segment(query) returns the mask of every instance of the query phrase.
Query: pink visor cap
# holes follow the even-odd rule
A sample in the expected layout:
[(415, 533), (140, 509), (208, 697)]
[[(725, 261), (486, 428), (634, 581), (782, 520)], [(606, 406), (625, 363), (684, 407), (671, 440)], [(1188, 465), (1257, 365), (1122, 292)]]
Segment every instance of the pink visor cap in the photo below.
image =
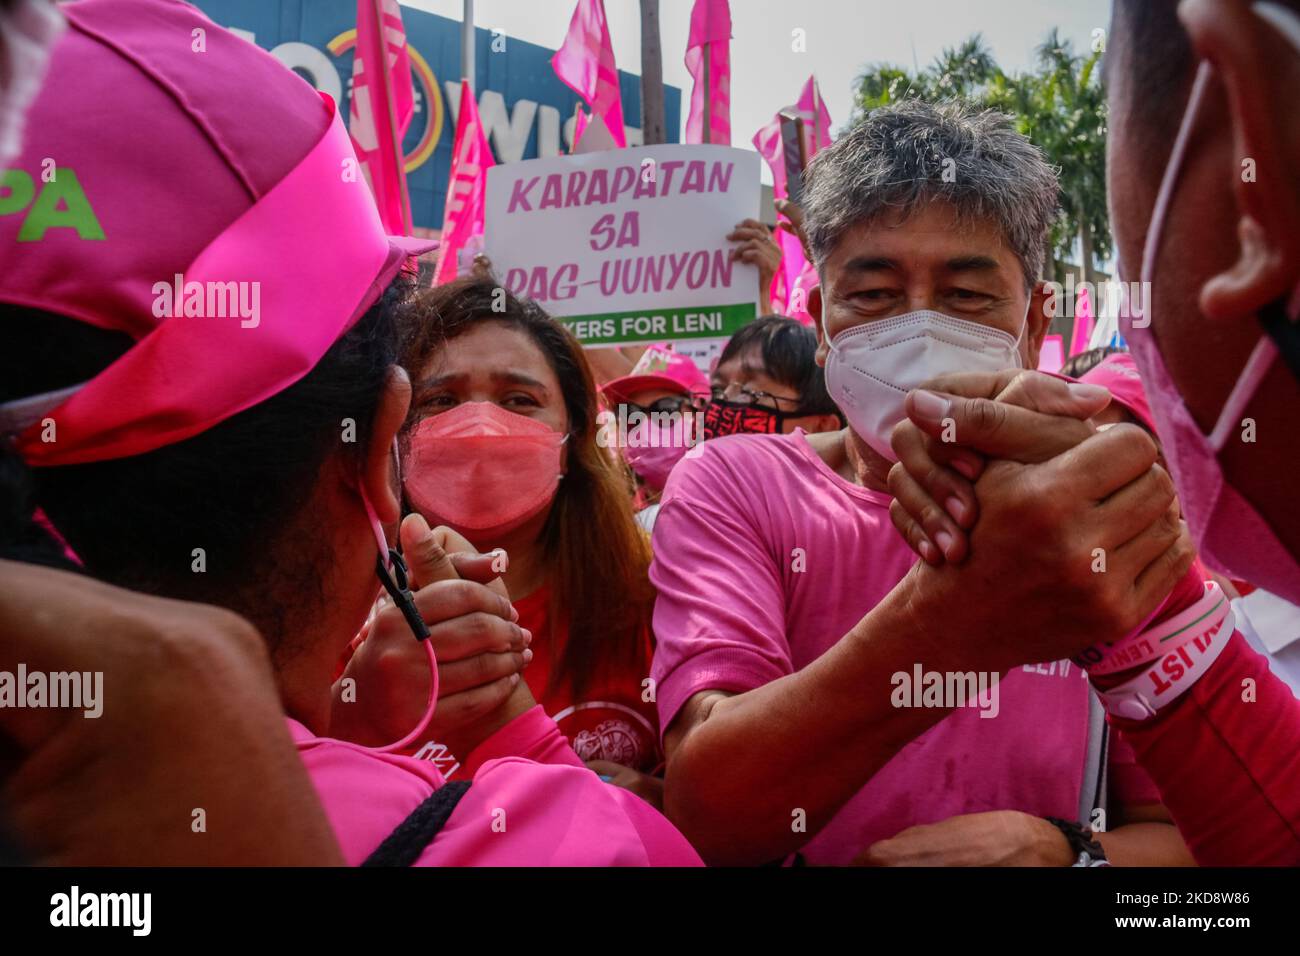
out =
[(1078, 380), (1084, 383), (1103, 386), (1111, 392), (1112, 398), (1138, 419), (1150, 431), (1155, 432), (1154, 421), (1137, 365), (1129, 353), (1116, 353), (1106, 357)]
[[(285, 389), (303, 377), (377, 299), (412, 257), (436, 248), (437, 242), (386, 235), (336, 105), (266, 52), (220, 27), (180, 0), (83, 0), (61, 7), (69, 26), (53, 51), (46, 83), (29, 112), (23, 152), (0, 179), (0, 301), (43, 310), (130, 335), (137, 344), (88, 383), (0, 405), (0, 434), (13, 434), (24, 459), (36, 466), (77, 464), (141, 454), (191, 437)], [(42, 441), (45, 419), (53, 420), (55, 441)]]
[(689, 356), (653, 346), (646, 350), (628, 375), (607, 382), (600, 390), (607, 400), (614, 405), (625, 402), (635, 393), (651, 389), (666, 389), (683, 392), (694, 396), (708, 394), (710, 389), (707, 379)]

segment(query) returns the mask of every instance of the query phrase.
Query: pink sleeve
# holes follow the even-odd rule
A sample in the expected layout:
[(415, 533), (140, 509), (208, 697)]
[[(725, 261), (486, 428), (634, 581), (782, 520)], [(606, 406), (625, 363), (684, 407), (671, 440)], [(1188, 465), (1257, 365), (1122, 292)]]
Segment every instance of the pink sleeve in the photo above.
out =
[[(473, 782), (442, 829), (416, 860), (420, 866), (700, 866), (699, 857), (672, 824), (634, 793), (604, 782), (581, 763), (565, 743), (569, 758), (543, 764), (513, 756), (478, 761), (473, 770)], [(315, 738), (300, 726), (294, 734), (303, 760), (349, 865), (359, 865), (444, 782), (433, 763), (395, 754), (382, 754), (343, 741)], [(518, 717), (500, 739), (561, 759), (553, 724), (537, 707)]]
[(746, 461), (734, 439), (720, 439), (701, 445), (699, 457), (682, 459), (672, 474), (654, 530), (651, 579), (658, 592), (653, 617), (656, 648), (651, 674), (655, 682), (661, 733), (669, 727), (682, 705), (695, 693), (709, 689), (745, 692), (794, 672), (786, 636), (784, 587), (768, 539), (760, 532), (754, 474), (739, 474), (716, 446), (724, 446), (739, 467)]
[(538, 764), (512, 757), (486, 762), (475, 774), (472, 783), (444, 827), (418, 861), (421, 866), (701, 866), (700, 859), (691, 846), (669, 821), (632, 792), (601, 781), (596, 774), (585, 768)]
[(1141, 764), (1156, 782), (1165, 804), (1200, 865), (1300, 865), (1300, 704), (1287, 686), (1270, 672), (1267, 661), (1250, 648), (1240, 633), (1235, 633), (1216, 662), (1182, 699), (1153, 720), (1142, 722), (1112, 719), (1132, 745)]
[(569, 765), (585, 768), (584, 764), (574, 751), (554, 720), (545, 714), (542, 706), (538, 704), (512, 720), (484, 741), (469, 754), (458, 775), (462, 779), (471, 778), (483, 764), (490, 760), (506, 757), (522, 757), (537, 763)]

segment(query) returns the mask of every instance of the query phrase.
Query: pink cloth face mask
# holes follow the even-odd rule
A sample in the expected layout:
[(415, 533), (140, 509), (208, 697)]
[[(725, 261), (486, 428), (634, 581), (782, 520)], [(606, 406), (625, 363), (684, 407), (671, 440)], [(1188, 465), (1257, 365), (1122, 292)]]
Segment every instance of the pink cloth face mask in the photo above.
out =
[(624, 458), (650, 489), (656, 492), (662, 491), (672, 469), (689, 449), (689, 444), (683, 440), (683, 428), (661, 423), (654, 425), (648, 418), (629, 431), (626, 445), (623, 450)]
[(491, 402), (467, 402), (420, 422), (412, 432), (403, 485), (412, 505), (432, 524), (443, 523), (459, 531), (510, 530), (547, 507), (555, 495), (561, 475), (561, 447), (568, 437), (537, 421), (506, 410)]
[[(1300, 565), (1249, 502), (1227, 482), (1217, 456), (1241, 427), (1242, 414), (1279, 352), (1269, 333), (1262, 335), (1223, 406), (1213, 432), (1207, 436), (1201, 431), (1164, 364), (1161, 353), (1148, 325), (1135, 328), (1127, 301), (1119, 312), (1120, 327), (1143, 374), (1163, 452), (1170, 466), (1190, 532), (1204, 562), (1221, 573), (1245, 581), (1293, 601), (1300, 601)], [(1199, 108), (1212, 75), (1211, 64), (1202, 62), (1154, 209), (1144, 249), (1141, 280), (1151, 284), (1160, 237)], [(1300, 317), (1300, 287), (1296, 289), (1286, 310), (1292, 324)]]

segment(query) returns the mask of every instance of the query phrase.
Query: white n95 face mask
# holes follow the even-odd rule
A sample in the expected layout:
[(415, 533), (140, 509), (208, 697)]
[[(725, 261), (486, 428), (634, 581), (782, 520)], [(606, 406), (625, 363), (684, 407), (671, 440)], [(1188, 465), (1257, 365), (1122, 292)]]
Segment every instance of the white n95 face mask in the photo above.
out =
[(921, 310), (852, 327), (829, 340), (830, 353), (824, 366), (827, 390), (853, 429), (867, 444), (889, 461), (898, 461), (890, 446), (891, 431), (905, 417), (904, 404), (908, 392), (936, 376), (957, 372), (995, 372), (1023, 366), (1018, 346), (1026, 324), (1022, 322), (1020, 336), (929, 310)]

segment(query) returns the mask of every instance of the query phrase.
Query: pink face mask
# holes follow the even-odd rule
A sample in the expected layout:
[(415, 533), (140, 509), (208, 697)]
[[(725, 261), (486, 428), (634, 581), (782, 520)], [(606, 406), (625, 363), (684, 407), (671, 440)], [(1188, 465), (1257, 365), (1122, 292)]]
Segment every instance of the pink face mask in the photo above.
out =
[(537, 514), (553, 500), (561, 474), (561, 447), (568, 438), (542, 423), (506, 410), (490, 402), (467, 402), (418, 423), (410, 438), (410, 448), (404, 469), (404, 487), (411, 504), (432, 524), (445, 524), (461, 532), (510, 530)]
[(624, 459), (654, 492), (662, 491), (672, 469), (689, 449), (692, 440), (693, 429), (661, 423), (653, 423), (649, 417), (628, 432), (626, 445), (623, 449)]
[[(1227, 482), (1217, 456), (1232, 436), (1241, 434), (1243, 412), (1279, 353), (1269, 333), (1262, 335), (1226, 401), (1210, 436), (1202, 433), (1166, 368), (1150, 327), (1135, 327), (1126, 301), (1119, 317), (1122, 332), (1144, 377), (1159, 438), (1174, 479), (1188, 526), (1203, 560), (1219, 572), (1250, 583), (1293, 601), (1300, 601), (1300, 565), (1247, 500)], [(1145, 245), (1141, 279), (1150, 284), (1162, 230), (1196, 116), (1212, 74), (1210, 63), (1201, 63), (1188, 106), (1156, 202)], [(1300, 317), (1300, 286), (1285, 309), (1292, 324)]]

